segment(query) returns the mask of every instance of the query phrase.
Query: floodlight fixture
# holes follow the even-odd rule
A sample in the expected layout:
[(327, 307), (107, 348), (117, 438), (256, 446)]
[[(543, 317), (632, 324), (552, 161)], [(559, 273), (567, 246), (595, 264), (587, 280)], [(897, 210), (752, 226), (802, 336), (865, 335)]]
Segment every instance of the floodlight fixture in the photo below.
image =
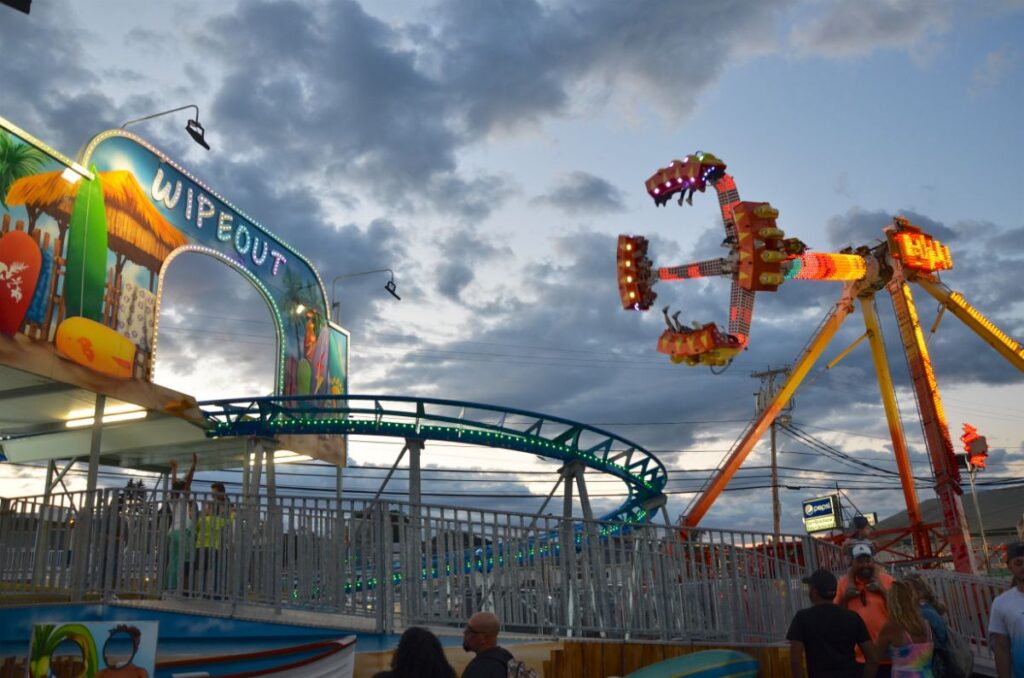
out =
[(123, 129), (130, 125), (169, 114), (192, 108), (195, 109), (195, 118), (187, 120), (186, 130), (193, 140), (207, 150), (211, 149), (205, 138), (205, 129), (199, 121), (199, 107), (193, 104), (184, 106), (153, 114), (129, 121), (119, 127)]
[(385, 272), (390, 274), (390, 278), (384, 285), (386, 291), (397, 300), (401, 301), (401, 297), (397, 293), (394, 278), (394, 272), (389, 268), (384, 268), (348, 274), (339, 275), (333, 278), (331, 291), (332, 311), (336, 317), (340, 315), (340, 301), (336, 300), (335, 291), (337, 281), (347, 278), (355, 277), (377, 273)]

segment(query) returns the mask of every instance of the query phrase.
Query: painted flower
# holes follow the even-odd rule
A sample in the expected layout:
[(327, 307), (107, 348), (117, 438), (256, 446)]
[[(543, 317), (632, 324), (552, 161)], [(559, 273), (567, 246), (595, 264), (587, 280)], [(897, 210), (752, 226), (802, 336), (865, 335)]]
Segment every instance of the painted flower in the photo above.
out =
[(10, 294), (10, 297), (16, 302), (22, 301), (22, 278), (18, 274), (27, 269), (28, 265), (23, 262), (17, 261), (12, 261), (9, 267), (6, 263), (0, 262), (0, 281), (4, 282)]

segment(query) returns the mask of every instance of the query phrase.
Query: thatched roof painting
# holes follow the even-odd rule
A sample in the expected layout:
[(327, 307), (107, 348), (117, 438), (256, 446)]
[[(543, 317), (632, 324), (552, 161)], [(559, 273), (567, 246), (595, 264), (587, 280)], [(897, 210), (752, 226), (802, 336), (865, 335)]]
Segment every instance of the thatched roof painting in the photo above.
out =
[[(130, 171), (119, 170), (99, 173), (107, 214), (109, 247), (112, 251), (151, 271), (158, 271), (164, 259), (174, 250), (187, 242), (184, 234), (169, 222), (151, 202)], [(61, 177), (61, 170), (21, 178), (12, 184), (7, 196), (8, 205), (24, 205), (38, 209), (66, 224), (81, 182), (70, 183)]]
[(71, 212), (79, 184), (71, 184), (61, 177), (62, 171), (58, 170), (23, 177), (15, 181), (10, 187), (6, 199), (9, 206), (24, 205), (38, 209), (58, 220), (66, 223)]

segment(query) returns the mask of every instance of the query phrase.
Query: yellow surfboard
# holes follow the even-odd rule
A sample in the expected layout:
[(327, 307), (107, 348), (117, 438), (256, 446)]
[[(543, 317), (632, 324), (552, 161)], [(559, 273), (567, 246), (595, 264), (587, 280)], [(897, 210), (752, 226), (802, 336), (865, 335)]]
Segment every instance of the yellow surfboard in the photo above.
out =
[(119, 379), (132, 379), (136, 347), (131, 341), (114, 330), (90, 319), (83, 317), (70, 317), (62, 321), (57, 329), (55, 341), (58, 353), (76, 363), (106, 375)]

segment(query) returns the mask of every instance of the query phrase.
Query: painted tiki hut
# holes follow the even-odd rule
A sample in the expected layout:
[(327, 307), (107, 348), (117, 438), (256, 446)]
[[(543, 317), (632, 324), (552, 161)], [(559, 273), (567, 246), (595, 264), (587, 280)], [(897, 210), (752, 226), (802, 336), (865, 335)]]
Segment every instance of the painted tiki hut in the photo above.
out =
[[(157, 207), (152, 203), (131, 172), (117, 170), (98, 173), (106, 210), (108, 229), (108, 246), (116, 255), (116, 275), (119, 276), (127, 260), (149, 269), (151, 286), (165, 258), (176, 248), (186, 243), (186, 237), (163, 216)], [(8, 205), (25, 205), (29, 219), (29, 233), (35, 229), (38, 217), (44, 213), (56, 219), (60, 240), (64, 241), (70, 215), (81, 182), (71, 183), (62, 178), (60, 170), (24, 177), (14, 182), (7, 193)]]

